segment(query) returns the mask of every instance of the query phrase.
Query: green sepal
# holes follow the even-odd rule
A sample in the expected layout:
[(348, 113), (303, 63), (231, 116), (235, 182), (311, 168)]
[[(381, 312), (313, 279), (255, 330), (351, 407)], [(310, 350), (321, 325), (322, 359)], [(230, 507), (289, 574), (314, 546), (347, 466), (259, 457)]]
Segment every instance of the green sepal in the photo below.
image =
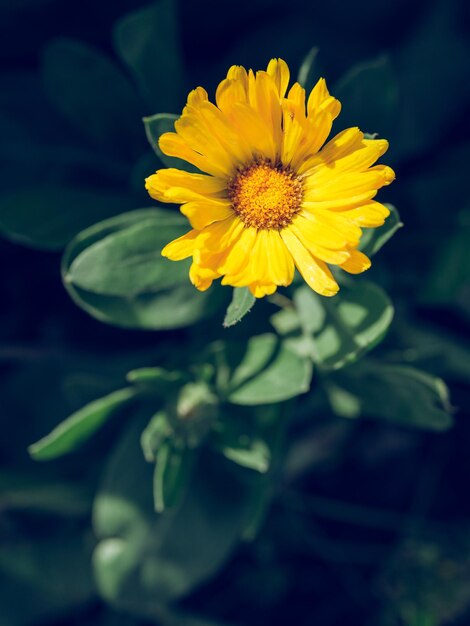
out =
[(252, 309), (257, 299), (251, 293), (248, 287), (242, 287), (240, 288), (234, 288), (231, 302), (227, 309), (223, 324), (225, 328), (231, 327), (241, 321), (246, 314)]

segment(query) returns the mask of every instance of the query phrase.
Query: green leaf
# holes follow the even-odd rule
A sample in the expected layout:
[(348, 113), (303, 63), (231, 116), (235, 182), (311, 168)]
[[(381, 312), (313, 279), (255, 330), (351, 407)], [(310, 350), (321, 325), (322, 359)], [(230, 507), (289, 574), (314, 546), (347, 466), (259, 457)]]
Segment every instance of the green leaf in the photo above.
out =
[(70, 285), (65, 285), (75, 303), (99, 321), (119, 327), (147, 330), (156, 330), (180, 328), (194, 324), (212, 315), (223, 301), (221, 291), (213, 289), (210, 293), (200, 293), (191, 285), (184, 285), (152, 294), (144, 294), (131, 298), (112, 297), (93, 294)]
[(364, 229), (364, 233), (361, 239), (360, 246), (360, 250), (364, 252), (368, 257), (375, 255), (395, 233), (398, 230), (403, 226), (398, 211), (393, 205), (385, 204), (386, 207), (391, 211), (383, 226), (372, 229)]
[(226, 328), (234, 325), (240, 321), (252, 308), (255, 303), (256, 299), (251, 293), (247, 287), (240, 288), (234, 288), (233, 291), (232, 301), (227, 309), (223, 324)]
[(163, 443), (157, 452), (153, 486), (154, 492), (154, 504), (156, 512), (161, 513), (176, 506), (184, 495), (184, 491), (189, 481), (190, 475), (193, 465), (193, 451), (183, 446), (178, 446), (172, 441), (168, 440)]
[(401, 425), (438, 431), (449, 429), (453, 422), (450, 412), (448, 389), (442, 380), (412, 367), (399, 365), (392, 365), (364, 360), (357, 364), (325, 379), (325, 386), (334, 412), (344, 417), (354, 418), (360, 415), (390, 421)]
[(32, 445), (28, 449), (33, 459), (42, 461), (54, 459), (73, 451), (94, 434), (112, 415), (116, 411), (136, 395), (136, 391), (130, 388), (125, 388), (112, 393), (85, 406), (56, 427), (51, 433)]
[(302, 63), (299, 70), (297, 80), (306, 91), (307, 95), (308, 95), (320, 77), (319, 72), (318, 74), (317, 59), (319, 48), (317, 47), (312, 47)]
[(374, 60), (356, 65), (335, 85), (331, 93), (342, 102), (341, 123), (344, 128), (358, 126), (363, 130), (383, 136), (392, 136), (395, 123), (398, 104), (398, 85), (394, 70), (388, 57), (384, 55)]
[(230, 460), (241, 466), (263, 473), (267, 472), (269, 468), (270, 458), (270, 453), (266, 443), (259, 439), (248, 441), (243, 440), (234, 446), (225, 446), (222, 451), (225, 457)]
[(270, 465), (271, 455), (270, 450), (266, 442), (248, 432), (242, 423), (238, 421), (225, 419), (215, 424), (212, 441), (214, 446), (218, 450), (228, 459), (241, 466), (263, 473), (267, 472)]
[(126, 377), (128, 381), (151, 391), (165, 395), (171, 390), (175, 390), (184, 384), (188, 380), (188, 376), (184, 372), (178, 371), (170, 371), (157, 367), (148, 367), (129, 371)]
[(188, 264), (173, 262), (161, 256), (161, 250), (168, 242), (181, 236), (186, 228), (185, 221), (177, 213), (163, 212), (131, 225), (123, 230), (108, 235), (88, 247), (75, 257), (63, 279), (84, 290), (103, 295), (113, 296), (132, 297), (142, 293), (150, 293), (182, 284), (188, 280)]
[(133, 202), (126, 195), (106, 192), (101, 190), (59, 185), (38, 185), (4, 193), (0, 198), (0, 231), (13, 240), (35, 248), (55, 250), (63, 248), (78, 232), (99, 220), (106, 218), (131, 208)]
[(167, 414), (163, 411), (160, 411), (153, 416), (142, 433), (140, 442), (143, 451), (144, 457), (147, 462), (155, 462), (158, 453), (161, 447), (169, 437), (171, 437), (173, 433), (173, 429), (170, 424)]
[(189, 382), (182, 387), (179, 391), (176, 406), (176, 414), (179, 419), (188, 422), (195, 422), (199, 419), (209, 419), (217, 414), (218, 404), (218, 398), (214, 393), (212, 389), (206, 382), (201, 380), (196, 382)]
[(161, 150), (159, 146), (159, 139), (162, 134), (175, 131), (174, 124), (179, 116), (168, 113), (159, 113), (154, 115), (143, 118), (146, 136), (152, 148), (165, 167), (171, 167), (190, 172), (198, 172), (198, 169), (186, 161), (165, 155)]
[(132, 86), (120, 69), (109, 59), (98, 50), (82, 42), (71, 39), (58, 39), (47, 45), (43, 58), (43, 76), (46, 92), (51, 101), (64, 117), (84, 135), (103, 146), (128, 157), (135, 156), (142, 145), (138, 122), (139, 112), (139, 104)]
[(223, 294), (215, 288), (206, 293), (200, 293), (190, 283), (185, 262), (174, 263), (160, 256), (161, 246), (185, 230), (182, 220), (178, 213), (159, 209), (143, 209), (128, 213), (100, 223), (80, 233), (66, 249), (62, 262), (62, 274), (65, 286), (74, 301), (94, 317), (106, 323), (130, 328), (153, 329), (176, 328), (194, 323), (211, 314), (217, 307)]
[(300, 356), (290, 349), (286, 343), (279, 340), (275, 335), (267, 334), (254, 337), (249, 340), (246, 346), (232, 346), (232, 354), (228, 356), (232, 364), (232, 373), (227, 394), (228, 401), (235, 404), (248, 405), (266, 404), (275, 403), (286, 400), (308, 391), (312, 374), (312, 367), (308, 359)]
[(307, 346), (314, 361), (323, 369), (338, 369), (357, 359), (380, 342), (386, 333), (393, 318), (393, 306), (384, 291), (372, 283), (357, 280), (351, 288), (343, 287), (338, 295), (330, 299), (318, 295), (306, 286), (297, 289), (294, 296), (303, 336), (292, 338), (292, 344), (299, 350)]
[(191, 481), (180, 505), (161, 514), (155, 514), (151, 488), (152, 466), (144, 461), (139, 445), (142, 420), (137, 418), (127, 431), (109, 460), (95, 502), (93, 520), (99, 542), (94, 557), (95, 576), (101, 595), (113, 605), (130, 610), (136, 615), (155, 616), (158, 605), (181, 598), (218, 572), (237, 546), (244, 528), (253, 510), (253, 489), (246, 475), (240, 475), (240, 470), (217, 455), (202, 454), (191, 475)]
[(169, 111), (182, 108), (184, 87), (182, 63), (175, 4), (174, 0), (162, 0), (123, 17), (115, 26), (114, 38), (117, 51), (131, 70), (142, 93), (150, 107), (162, 111)]

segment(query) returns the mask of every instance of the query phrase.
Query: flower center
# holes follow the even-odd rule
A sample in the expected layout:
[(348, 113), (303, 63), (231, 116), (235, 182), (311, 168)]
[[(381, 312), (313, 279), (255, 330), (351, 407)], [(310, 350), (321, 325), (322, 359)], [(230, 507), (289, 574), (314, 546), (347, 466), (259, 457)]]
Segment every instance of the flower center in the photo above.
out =
[(292, 171), (280, 165), (274, 165), (267, 161), (258, 161), (239, 171), (230, 182), (228, 186), (228, 192), (235, 211), (246, 225), (261, 229), (281, 229), (287, 226), (299, 210), (303, 194), (302, 181)]

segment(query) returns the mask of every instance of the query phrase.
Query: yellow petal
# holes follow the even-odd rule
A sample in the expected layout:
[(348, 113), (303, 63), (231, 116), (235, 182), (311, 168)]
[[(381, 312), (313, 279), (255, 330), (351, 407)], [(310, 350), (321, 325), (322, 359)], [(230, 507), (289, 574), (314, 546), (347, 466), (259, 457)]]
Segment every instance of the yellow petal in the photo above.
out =
[(377, 161), (387, 150), (389, 145), (387, 141), (382, 139), (378, 140), (366, 140), (361, 137), (363, 133), (359, 133), (356, 137), (356, 141), (349, 146), (343, 146), (342, 149), (337, 149), (337, 144), (332, 144), (333, 140), (326, 145), (316, 156), (316, 158), (311, 160), (309, 169), (305, 171), (305, 175), (311, 175), (314, 183), (318, 185), (337, 177), (340, 174), (348, 172), (363, 172)]
[(204, 101), (208, 101), (208, 93), (204, 88), (199, 86), (188, 94), (187, 105), (194, 106), (199, 104)]
[[(294, 224), (293, 222), (289, 227), (305, 248), (315, 257), (327, 263), (339, 265), (348, 259), (349, 255), (344, 245), (338, 246), (335, 248), (328, 247), (325, 238), (312, 237), (312, 234), (308, 228), (301, 228), (298, 221)], [(322, 229), (326, 230), (326, 228), (319, 224), (321, 230)], [(304, 221), (308, 224), (312, 223), (307, 220)]]
[(257, 233), (256, 229), (252, 227), (247, 228), (243, 227), (238, 238), (233, 244), (223, 264), (219, 269), (222, 274), (230, 274), (234, 275), (239, 273), (248, 263), (252, 252)]
[(162, 256), (166, 257), (174, 261), (178, 261), (192, 256), (196, 248), (197, 238), (200, 232), (192, 229), (191, 231), (167, 244), (161, 252)]
[(229, 69), (227, 73), (227, 79), (235, 80), (241, 84), (244, 88), (246, 93), (248, 92), (248, 75), (246, 69), (242, 66), (233, 65)]
[(185, 114), (175, 122), (175, 127), (177, 134), (185, 143), (189, 148), (205, 157), (210, 164), (218, 168), (222, 175), (229, 176), (237, 166), (237, 162), (227, 151), (214, 134), (207, 127), (206, 123), (201, 117), (191, 113)]
[(358, 250), (354, 249), (349, 250), (350, 255), (348, 260), (341, 264), (341, 268), (347, 272), (353, 274), (358, 274), (363, 272), (369, 269), (371, 265), (370, 259), (364, 254)]
[(349, 219), (360, 226), (365, 228), (378, 227), (384, 224), (385, 220), (390, 214), (389, 209), (382, 204), (375, 201), (370, 201), (357, 208), (350, 210), (345, 213)]
[(283, 98), (286, 92), (289, 83), (290, 75), (289, 67), (285, 61), (281, 59), (271, 59), (268, 65), (267, 70), (268, 75), (272, 77), (273, 79), (280, 98)]
[(219, 197), (224, 197), (227, 184), (226, 179), (200, 174), (190, 173), (173, 168), (159, 170), (154, 174), (145, 179), (145, 185), (151, 197), (162, 202), (167, 202), (182, 203), (195, 199), (193, 194), (199, 194), (200, 196)]
[(244, 226), (240, 219), (234, 213), (230, 217), (222, 221), (215, 222), (207, 226), (202, 230), (198, 239), (198, 247), (216, 253), (230, 249), (239, 236)]
[(300, 143), (293, 160), (292, 165), (296, 172), (300, 175), (309, 170), (311, 161), (326, 140), (330, 133), (333, 120), (332, 114), (328, 111), (319, 110), (314, 116), (308, 116), (304, 129), (304, 135)]
[(340, 173), (336, 176), (330, 177), (326, 180), (315, 172), (310, 177), (310, 184), (308, 192), (305, 195), (309, 201), (328, 200), (350, 196), (358, 195), (362, 193), (378, 189), (393, 182), (395, 176), (393, 170), (387, 166), (379, 165), (371, 168), (363, 172), (354, 172)]
[[(225, 274), (221, 284), (229, 284), (233, 286), (253, 286), (252, 292), (260, 294), (273, 293), (277, 285), (287, 285), (292, 282), (294, 273), (294, 265), (291, 257), (278, 231), (247, 229), (246, 233), (242, 233), (240, 239), (235, 243), (224, 264), (218, 269)], [(238, 265), (235, 259), (239, 260)]]
[(300, 118), (306, 119), (306, 106), (305, 101), (306, 93), (304, 88), (297, 82), (292, 85), (290, 90), (286, 99), (293, 105), (295, 114)]
[[(339, 238), (351, 247), (356, 247), (362, 235), (362, 229), (346, 217), (348, 216), (341, 212), (320, 211), (318, 209), (315, 213), (306, 211), (302, 213), (302, 216), (314, 222), (327, 227), (333, 231), (337, 237), (336, 241), (339, 242)], [(331, 245), (327, 238), (322, 243), (323, 246), (336, 248), (336, 246)]]
[(267, 271), (266, 276), (275, 284), (281, 286), (287, 286), (291, 284), (294, 277), (294, 273), (295, 269), (293, 259), (280, 235), (279, 231), (275, 230), (266, 230), (265, 240), (263, 244), (265, 247), (267, 262)]
[(192, 227), (198, 230), (201, 230), (210, 224), (224, 220), (233, 216), (234, 212), (230, 202), (220, 203), (211, 202), (208, 200), (198, 200), (183, 204), (180, 208), (181, 213), (185, 215), (189, 220)]
[(332, 162), (345, 155), (350, 153), (359, 147), (364, 138), (364, 135), (358, 127), (352, 127), (344, 130), (339, 133), (328, 142), (321, 151), (322, 161), (328, 163)]
[(304, 187), (304, 199), (301, 206), (308, 212), (314, 213), (318, 211), (332, 211), (336, 212), (347, 211), (357, 207), (362, 204), (366, 203), (372, 199), (377, 193), (377, 189), (371, 189), (359, 194), (337, 198), (336, 197), (329, 200), (310, 200), (311, 196), (315, 197), (315, 190), (310, 191)]
[(190, 163), (202, 171), (218, 177), (226, 177), (229, 173), (227, 169), (216, 162), (212, 161), (205, 156), (195, 151), (188, 146), (184, 139), (175, 133), (169, 132), (162, 135), (159, 140), (159, 146), (163, 153), (168, 156), (177, 157)]
[[(302, 98), (306, 97), (304, 91), (301, 87), (300, 90), (294, 90), (293, 99), (285, 99), (282, 105), (283, 111), (283, 140), (281, 158), (283, 164), (289, 166), (296, 156), (298, 160), (298, 149), (300, 144), (308, 131), (306, 127), (305, 110), (305, 104), (304, 99), (302, 105)], [(290, 97), (295, 86), (289, 92)]]
[(253, 296), (257, 298), (261, 298), (267, 295), (272, 295), (277, 289), (277, 285), (273, 283), (264, 284), (259, 282), (255, 282), (248, 285), (249, 289)]
[(289, 227), (281, 231), (281, 236), (290, 252), (299, 271), (306, 282), (312, 289), (321, 295), (328, 296), (333, 296), (338, 292), (339, 288), (326, 264), (312, 256), (302, 244)]
[(259, 157), (268, 159), (274, 162), (276, 158), (277, 151), (277, 147), (274, 141), (273, 135), (264, 118), (259, 115), (259, 113), (247, 104), (241, 103), (236, 103), (230, 111), (230, 119), (240, 136), (244, 138), (251, 147), (253, 158)]
[(330, 249), (337, 250), (345, 248), (348, 244), (349, 239), (339, 230), (336, 229), (324, 221), (320, 221), (314, 214), (306, 216), (301, 213), (295, 217), (290, 226), (298, 238), (302, 233), (302, 240), (307, 240), (314, 244), (319, 244)]
[(211, 270), (206, 268), (202, 267), (195, 262), (193, 262), (190, 267), (189, 276), (192, 283), (198, 290), (202, 291), (206, 291), (211, 285), (214, 279), (219, 277), (219, 275)]
[(307, 104), (308, 115), (315, 115), (320, 111), (327, 111), (331, 114), (333, 121), (339, 114), (341, 109), (341, 105), (339, 101), (330, 95), (324, 78), (320, 78), (310, 93)]
[(227, 116), (213, 104), (209, 102), (203, 102), (197, 108), (191, 109), (191, 115), (200, 122), (206, 134), (206, 143), (209, 136), (211, 141), (216, 140), (225, 151), (230, 155), (231, 159), (242, 165), (246, 163), (252, 156), (249, 144), (236, 131)]
[(246, 104), (247, 98), (246, 89), (240, 80), (225, 79), (218, 85), (216, 93), (216, 101), (217, 105), (225, 114), (229, 114), (236, 103), (242, 103)]
[(281, 146), (282, 128), (282, 110), (279, 95), (274, 80), (267, 72), (258, 71), (255, 76), (251, 70), (248, 75), (249, 93), (249, 102), (251, 107), (255, 109), (266, 125), (278, 151), (280, 151)]

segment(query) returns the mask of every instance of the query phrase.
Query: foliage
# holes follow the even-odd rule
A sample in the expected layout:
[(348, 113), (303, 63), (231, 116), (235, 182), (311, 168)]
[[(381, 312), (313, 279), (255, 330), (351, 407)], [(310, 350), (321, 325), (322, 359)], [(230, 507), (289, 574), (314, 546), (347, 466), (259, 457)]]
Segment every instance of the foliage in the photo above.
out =
[[(469, 151), (460, 133), (468, 98), (461, 90), (469, 44), (456, 17), (464, 5), (456, 1), (416, 7), (414, 19), (401, 28), (408, 8), (402, 0), (388, 8), (360, 0), (354, 8), (333, 4), (286, 8), (280, 1), (239, 2), (231, 19), (203, 4), (162, 0), (145, 6), (126, 0), (108, 14), (110, 5), (99, 7), (99, 38), (90, 26), (80, 37), (55, 37), (52, 27), (34, 38), (31, 30), (37, 10), (46, 24), (62, 2), (26, 1), (13, 9), (41, 51), (39, 71), (4, 73), (0, 99), (1, 157), (0, 226), (4, 264), (0, 391), (4, 435), (0, 443), (0, 581), (0, 612), (6, 626), (85, 623), (98, 626), (135, 626), (146, 623), (181, 626), (376, 623), (385, 626), (440, 626), (470, 615), (468, 572), (468, 510), (449, 491), (467, 465), (465, 403), (469, 399), (468, 292), (468, 208), (461, 183)], [(396, 206), (382, 228), (365, 230), (361, 246), (375, 263), (367, 278), (337, 275), (342, 291), (331, 300), (317, 295), (299, 281), (259, 303), (243, 288), (214, 287), (202, 294), (190, 286), (186, 262), (172, 263), (160, 255), (163, 245), (185, 232), (186, 219), (173, 209), (148, 202), (143, 179), (160, 167), (189, 167), (159, 151), (158, 136), (172, 128), (188, 89), (202, 82), (212, 85), (231, 62), (260, 67), (272, 56), (286, 56), (308, 90), (324, 72), (333, 78), (331, 92), (344, 103), (337, 130), (352, 125), (389, 139), (398, 181), (387, 196)], [(2, 49), (14, 59), (37, 60), (6, 33)], [(364, 14), (375, 26), (369, 37), (356, 37)], [(324, 27), (335, 17), (335, 32)], [(59, 252), (63, 286), (58, 281)]]

